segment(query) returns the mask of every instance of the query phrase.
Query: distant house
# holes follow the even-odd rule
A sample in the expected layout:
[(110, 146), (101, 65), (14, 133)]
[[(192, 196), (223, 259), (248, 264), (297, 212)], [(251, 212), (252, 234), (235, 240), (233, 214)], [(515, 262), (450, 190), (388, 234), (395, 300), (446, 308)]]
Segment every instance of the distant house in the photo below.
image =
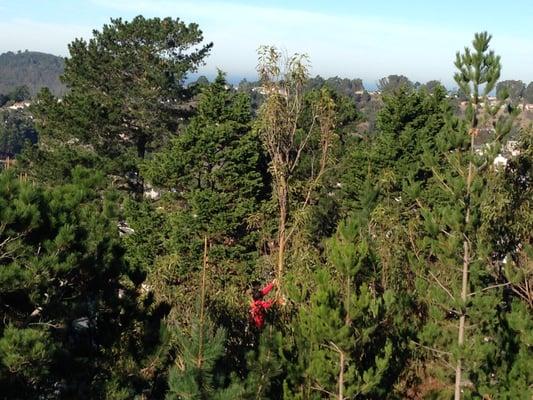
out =
[(21, 102), (17, 102), (6, 108), (8, 108), (13, 110), (17, 110), (26, 108), (30, 106), (32, 104), (28, 101), (25, 101)]
[(0, 169), (4, 168), (7, 169), (14, 165), (16, 160), (15, 159), (15, 155), (12, 153), (4, 152), (0, 152)]
[[(252, 88), (253, 93), (254, 92), (257, 92), (262, 95), (266, 95), (272, 92), (275, 92), (276, 90), (275, 88), (267, 88), (263, 86), (261, 86)], [(279, 88), (278, 87), (277, 92), (284, 97), (288, 96), (287, 95), (287, 93), (285, 89), (283, 88)]]
[(500, 154), (494, 159), (493, 163), (495, 167), (504, 167), (504, 169), (507, 165), (507, 161), (508, 162), (507, 158)]
[(150, 189), (145, 190), (143, 194), (144, 194), (144, 197), (153, 200), (157, 200), (161, 197), (161, 193), (153, 188), (148, 188)]
[(504, 150), (507, 154), (509, 154), (514, 157), (520, 155), (520, 152), (519, 145), (518, 141), (513, 140), (509, 140), (506, 144)]

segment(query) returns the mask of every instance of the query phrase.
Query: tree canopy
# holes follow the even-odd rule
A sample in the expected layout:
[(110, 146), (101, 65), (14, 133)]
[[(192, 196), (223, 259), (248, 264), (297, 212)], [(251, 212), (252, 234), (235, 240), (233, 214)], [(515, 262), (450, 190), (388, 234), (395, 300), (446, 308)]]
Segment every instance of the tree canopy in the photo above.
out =
[(315, 400), (328, 399), (531, 399), (533, 384), (533, 307), (532, 236), (533, 130), (517, 119), (530, 90), (519, 81), (498, 82), (503, 62), (490, 48), (491, 36), (486, 32), (475, 34), (472, 44), (456, 54), (454, 78), (465, 99), (451, 97), (437, 80), (415, 85), (400, 74), (381, 79), (378, 92), (366, 93), (359, 79), (309, 77), (310, 60), (303, 54), (287, 54), (270, 45), (258, 50), (258, 82), (243, 82), (235, 89), (221, 70), (212, 80), (202, 76), (188, 86), (185, 79), (200, 67), (211, 50), (198, 26), (173, 18), (136, 17), (130, 21), (114, 19), (87, 39), (72, 41), (62, 80), (69, 90), (61, 100), (46, 88), (36, 97), (30, 109), (0, 111), (0, 151), (17, 153), (15, 162), (1, 160), (0, 183), (0, 399), (255, 399)]
[(44, 135), (63, 140), (74, 138), (92, 146), (100, 154), (120, 160), (119, 164), (122, 174), (135, 168), (135, 158), (143, 159), (147, 151), (158, 147), (176, 132), (180, 120), (187, 111), (186, 103), (192, 95), (183, 84), (187, 74), (195, 71), (210, 51), (212, 44), (201, 44), (204, 37), (196, 24), (186, 24), (178, 19), (168, 18), (163, 19), (138, 16), (131, 21), (113, 19), (99, 31), (94, 29), (92, 38), (87, 41), (78, 38), (69, 45), (70, 56), (65, 60), (65, 69), (61, 79), (69, 89), (61, 103), (48, 93), (42, 93), (38, 99), (35, 109), (37, 123)]

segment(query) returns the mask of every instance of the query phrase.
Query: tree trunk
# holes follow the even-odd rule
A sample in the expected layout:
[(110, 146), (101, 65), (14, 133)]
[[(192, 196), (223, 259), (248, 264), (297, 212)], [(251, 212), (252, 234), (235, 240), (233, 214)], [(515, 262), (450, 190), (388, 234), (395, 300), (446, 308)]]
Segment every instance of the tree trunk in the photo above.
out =
[[(145, 158), (147, 140), (145, 134), (140, 134), (137, 139), (136, 146), (138, 158), (142, 160)], [(138, 180), (135, 189), (137, 200), (142, 200), (144, 193), (144, 180), (140, 173), (139, 169), (137, 167), (137, 178)]]
[(137, 138), (136, 146), (137, 150), (137, 154), (140, 159), (144, 159), (145, 157), (146, 150), (147, 140), (146, 136), (143, 134), (139, 134)]
[(283, 273), (284, 267), (286, 240), (286, 230), (287, 214), (288, 198), (287, 183), (285, 177), (282, 177), (280, 180), (278, 190), (278, 198), (280, 215), (279, 215), (278, 238), (278, 249), (277, 272), (276, 277), (278, 281), (277, 290), (278, 297), (280, 293), (281, 281)]
[(199, 332), (199, 341), (197, 361), (197, 366), (200, 371), (203, 361), (203, 349), (204, 331), (205, 309), (206, 285), (206, 276), (208, 264), (208, 241), (207, 237), (204, 237), (204, 245), (203, 264), (200, 290), (201, 288), (200, 297), (200, 308), (199, 325), (200, 323)]
[[(463, 242), (463, 259), (462, 282), (461, 298), (462, 308), (459, 321), (458, 340), (458, 344), (460, 352), (456, 367), (455, 390), (454, 400), (460, 400), (461, 398), (462, 363), (462, 348), (464, 344), (464, 335), (466, 319), (466, 304), (468, 292), (468, 273), (470, 262), (470, 250), (468, 241), (465, 239)], [(466, 212), (466, 216), (465, 220), (467, 226), (470, 219), (470, 209), (468, 204)], [(471, 181), (472, 170), (472, 166), (470, 162), (469, 168), (468, 183)], [(467, 190), (469, 190), (470, 184), (467, 185)]]
[[(461, 289), (461, 297), (462, 307), (459, 322), (458, 336), (459, 356), (456, 366), (455, 389), (454, 400), (461, 400), (462, 365), (462, 354), (464, 343), (464, 339), (466, 319), (466, 305), (468, 293), (468, 275), (471, 257), (470, 250), (470, 245), (465, 233), (464, 235), (463, 246), (462, 291)], [(470, 221), (470, 207), (471, 187), (473, 176), (473, 170), (474, 166), (471, 158), (468, 167), (468, 173), (466, 185), (466, 202), (465, 229), (468, 229), (468, 225)], [(470, 135), (471, 140), (470, 147), (470, 157), (474, 157), (474, 140), (477, 133), (477, 93), (476, 91), (473, 102), (474, 110), (471, 126)]]
[[(466, 311), (465, 307), (467, 295), (468, 274), (469, 264), (470, 263), (468, 242), (466, 240), (463, 242), (464, 254), (463, 260), (462, 283), (461, 300), (463, 304), (459, 321), (458, 342), (460, 352), (456, 367), (455, 388), (454, 400), (461, 400), (462, 363), (462, 348), (464, 344), (464, 336), (466, 317)], [(469, 216), (468, 209), (467, 211), (467, 219)]]
[(344, 364), (345, 362), (344, 357), (344, 353), (341, 351), (339, 351), (339, 356), (340, 368), (338, 380), (338, 386), (339, 384), (338, 393), (338, 400), (344, 400), (343, 392), (344, 388)]

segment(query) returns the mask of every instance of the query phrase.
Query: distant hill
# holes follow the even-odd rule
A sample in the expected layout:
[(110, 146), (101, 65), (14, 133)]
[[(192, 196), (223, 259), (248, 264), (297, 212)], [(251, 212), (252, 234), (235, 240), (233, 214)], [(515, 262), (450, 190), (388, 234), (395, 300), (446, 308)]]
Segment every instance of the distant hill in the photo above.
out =
[(11, 92), (14, 88), (22, 86), (27, 86), (32, 96), (38, 92), (43, 87), (47, 87), (56, 95), (62, 95), (65, 91), (65, 86), (60, 82), (59, 77), (63, 72), (64, 68), (64, 58), (45, 53), (28, 51), (14, 53), (10, 52), (0, 54), (0, 94), (5, 94)]

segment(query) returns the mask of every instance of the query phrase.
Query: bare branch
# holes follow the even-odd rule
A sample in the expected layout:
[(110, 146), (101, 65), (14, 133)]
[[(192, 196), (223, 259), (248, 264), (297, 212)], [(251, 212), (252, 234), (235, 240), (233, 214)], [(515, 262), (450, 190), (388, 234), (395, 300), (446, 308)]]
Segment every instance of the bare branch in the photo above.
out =
[(448, 295), (453, 301), (456, 301), (455, 297), (452, 294), (439, 280), (433, 273), (431, 270), (428, 270), (428, 271), (431, 276), (437, 283)]

